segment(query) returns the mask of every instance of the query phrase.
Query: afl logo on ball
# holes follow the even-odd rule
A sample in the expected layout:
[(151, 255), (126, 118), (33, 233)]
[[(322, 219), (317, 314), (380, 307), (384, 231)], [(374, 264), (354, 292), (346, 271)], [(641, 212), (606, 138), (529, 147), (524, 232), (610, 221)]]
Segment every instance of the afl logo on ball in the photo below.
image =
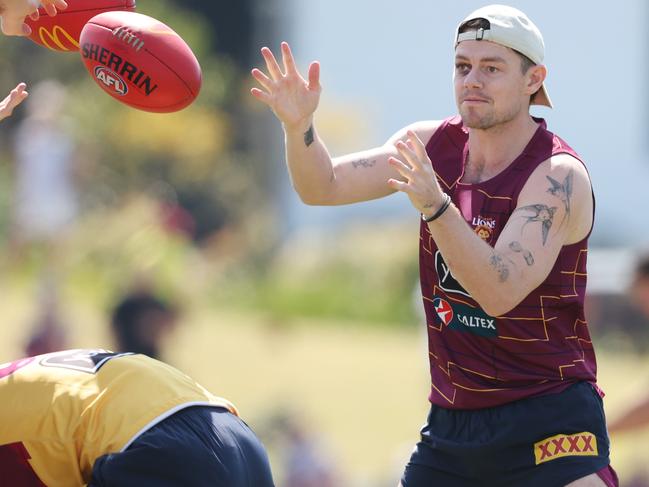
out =
[(103, 66), (97, 66), (94, 70), (94, 74), (97, 80), (101, 82), (104, 87), (109, 91), (122, 96), (128, 94), (128, 88), (125, 82), (119, 75)]
[(448, 326), (451, 322), (453, 320), (454, 314), (453, 308), (451, 306), (447, 301), (441, 298), (435, 298), (433, 301), (434, 308), (441, 322)]

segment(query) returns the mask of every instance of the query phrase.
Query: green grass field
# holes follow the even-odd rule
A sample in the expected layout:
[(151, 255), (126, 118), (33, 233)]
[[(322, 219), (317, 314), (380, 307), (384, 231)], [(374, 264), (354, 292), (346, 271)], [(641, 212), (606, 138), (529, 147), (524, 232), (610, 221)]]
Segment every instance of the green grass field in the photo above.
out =
[[(351, 485), (391, 485), (417, 438), (418, 429), (426, 418), (428, 385), (425, 340), (417, 330), (310, 322), (296, 322), (288, 328), (259, 315), (201, 311), (187, 316), (167, 344), (167, 360), (188, 373), (211, 390), (232, 400), (253, 428), (261, 428), (270, 416), (286, 408), (307, 419), (315, 432), (321, 435), (331, 447), (331, 452)], [(606, 406), (609, 416), (628, 404), (635, 390), (645, 390), (649, 380), (649, 361), (599, 350), (600, 383), (607, 393)], [(2, 300), (3, 338), (0, 342), (0, 363), (17, 357), (28, 331), (33, 312), (24, 293), (6, 288)], [(64, 307), (73, 347), (111, 347), (104, 317), (97, 310), (78, 302)], [(649, 436), (648, 430), (614, 439), (613, 460), (623, 480), (639, 469), (646, 468), (646, 452), (641, 446)], [(275, 470), (281, 470), (277, 452), (270, 449)]]

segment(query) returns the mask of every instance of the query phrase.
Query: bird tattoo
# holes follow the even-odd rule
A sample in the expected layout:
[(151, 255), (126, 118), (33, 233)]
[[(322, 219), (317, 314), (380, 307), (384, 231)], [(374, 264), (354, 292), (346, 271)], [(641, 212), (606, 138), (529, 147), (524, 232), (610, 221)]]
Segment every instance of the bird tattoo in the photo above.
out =
[(551, 185), (547, 192), (560, 199), (564, 205), (566, 212), (564, 216), (564, 220), (570, 213), (570, 202), (573, 190), (573, 171), (572, 168), (562, 183), (549, 176), (545, 175)]
[(556, 207), (549, 207), (543, 204), (533, 204), (535, 205), (530, 205), (519, 208), (517, 211), (527, 211), (531, 213), (530, 215), (523, 217), (527, 219), (523, 226), (523, 230), (529, 223), (536, 222), (541, 222), (543, 245), (545, 245), (551, 227), (553, 223), (554, 215), (557, 209)]

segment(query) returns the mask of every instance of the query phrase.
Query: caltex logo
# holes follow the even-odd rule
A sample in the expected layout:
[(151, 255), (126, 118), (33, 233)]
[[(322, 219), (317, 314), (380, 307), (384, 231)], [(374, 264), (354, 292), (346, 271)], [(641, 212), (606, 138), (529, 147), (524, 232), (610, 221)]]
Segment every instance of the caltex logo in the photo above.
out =
[(432, 301), (436, 312), (441, 321), (447, 326), (448, 326), (454, 317), (454, 313), (453, 309), (449, 303), (445, 300), (441, 298), (436, 298)]

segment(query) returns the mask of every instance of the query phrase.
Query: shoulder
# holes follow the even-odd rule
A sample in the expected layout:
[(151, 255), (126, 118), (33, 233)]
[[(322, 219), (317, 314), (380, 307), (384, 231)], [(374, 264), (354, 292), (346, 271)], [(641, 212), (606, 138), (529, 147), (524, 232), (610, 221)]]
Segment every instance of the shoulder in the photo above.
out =
[(519, 196), (519, 205), (532, 204), (542, 204), (556, 211), (556, 217), (562, 221), (565, 219), (568, 223), (568, 229), (566, 237), (566, 243), (573, 243), (579, 241), (589, 233), (592, 227), (594, 206), (592, 187), (588, 173), (582, 161), (567, 153), (561, 153), (552, 156), (540, 164), (532, 173), (524, 185)]
[(568, 153), (560, 153), (552, 156), (541, 163), (532, 173), (525, 186), (538, 184), (540, 182), (552, 184), (551, 189), (558, 184), (562, 184), (567, 185), (567, 189), (575, 190), (580, 189), (590, 191), (591, 184), (589, 175), (583, 162), (574, 156)]
[(404, 127), (391, 136), (386, 145), (392, 146), (399, 140), (406, 140), (408, 131), (414, 131), (423, 143), (426, 144), (437, 130), (443, 125), (446, 120), (428, 120), (426, 121), (421, 121), (415, 122)]

